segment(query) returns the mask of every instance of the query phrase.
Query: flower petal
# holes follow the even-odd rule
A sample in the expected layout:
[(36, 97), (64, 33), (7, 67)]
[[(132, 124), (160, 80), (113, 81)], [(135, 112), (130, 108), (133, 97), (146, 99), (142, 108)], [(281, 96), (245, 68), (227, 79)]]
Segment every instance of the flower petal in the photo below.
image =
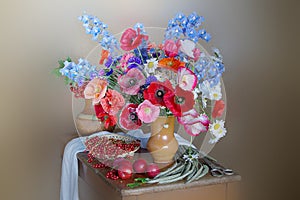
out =
[(118, 82), (120, 86), (122, 92), (123, 92), (130, 95), (135, 95), (139, 92), (140, 88), (140, 86), (144, 85), (146, 79), (143, 74), (140, 70), (136, 68), (131, 68), (127, 73), (123, 75), (118, 78)]
[(215, 102), (214, 108), (212, 113), (212, 117), (215, 118), (222, 116), (225, 108), (225, 104), (223, 100), (219, 100)]
[(131, 117), (135, 113), (137, 118), (137, 115), (135, 112), (138, 105), (130, 103), (124, 106), (120, 114), (119, 123), (120, 127), (126, 130), (134, 130), (139, 128), (142, 124), (140, 119), (132, 120)]
[(181, 40), (180, 43), (181, 43), (180, 50), (181, 51), (187, 55), (192, 58), (194, 58), (194, 53), (193, 51), (195, 47), (195, 43), (193, 41), (189, 40)]
[(89, 82), (86, 87), (84, 91), (84, 95), (86, 99), (93, 99), (93, 103), (94, 105), (99, 103), (102, 98), (104, 97), (107, 90), (107, 81), (99, 78), (95, 78)]
[(180, 87), (185, 90), (191, 91), (196, 87), (197, 83), (197, 76), (189, 69), (185, 67), (182, 67), (178, 69), (178, 78), (177, 80)]
[(199, 116), (198, 112), (194, 109), (190, 109), (192, 110), (183, 113), (182, 116), (177, 118), (178, 122), (181, 124), (186, 124), (192, 120), (198, 117)]
[(207, 127), (203, 125), (200, 121), (195, 120), (195, 122), (188, 124), (184, 125), (184, 128), (187, 133), (192, 136), (196, 136), (203, 132), (206, 132), (207, 131)]
[(124, 97), (118, 92), (114, 90), (108, 89), (108, 90), (105, 97), (100, 100), (100, 102), (102, 106), (104, 111), (108, 113), (110, 115), (116, 115), (123, 106), (124, 106), (125, 102)]
[(146, 123), (150, 123), (156, 120), (159, 115), (160, 111), (160, 108), (157, 106), (153, 105), (150, 101), (146, 100), (145, 99), (137, 108), (137, 112), (139, 119)]

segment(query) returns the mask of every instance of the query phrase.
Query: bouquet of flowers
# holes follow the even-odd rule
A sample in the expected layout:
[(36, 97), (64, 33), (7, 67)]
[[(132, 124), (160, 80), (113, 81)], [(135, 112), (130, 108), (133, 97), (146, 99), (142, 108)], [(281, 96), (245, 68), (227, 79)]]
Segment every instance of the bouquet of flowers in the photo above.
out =
[(196, 136), (209, 131), (211, 136), (209, 142), (214, 144), (227, 133), (224, 127), (225, 94), (222, 95), (222, 81), (221, 77), (224, 71), (222, 56), (218, 49), (213, 49), (212, 56), (201, 46), (200, 42), (210, 42), (211, 36), (202, 26), (204, 18), (196, 13), (192, 13), (187, 16), (179, 12), (174, 18), (169, 21), (164, 33), (164, 39), (159, 44), (153, 43), (143, 24), (137, 23), (134, 27), (124, 30), (119, 40), (107, 30), (108, 26), (96, 17), (91, 15), (85, 14), (79, 17), (87, 34), (91, 35), (93, 40), (100, 44), (103, 50), (99, 54), (99, 63), (92, 65), (88, 60), (80, 58), (77, 63), (68, 58), (64, 61), (60, 61), (60, 66), (55, 70), (58, 74), (64, 76), (75, 96), (80, 98), (91, 99), (95, 110), (96, 116), (107, 127), (117, 125), (124, 130), (138, 129), (145, 123), (152, 123), (160, 116), (175, 116), (179, 124), (183, 126), (186, 133), (192, 136)]

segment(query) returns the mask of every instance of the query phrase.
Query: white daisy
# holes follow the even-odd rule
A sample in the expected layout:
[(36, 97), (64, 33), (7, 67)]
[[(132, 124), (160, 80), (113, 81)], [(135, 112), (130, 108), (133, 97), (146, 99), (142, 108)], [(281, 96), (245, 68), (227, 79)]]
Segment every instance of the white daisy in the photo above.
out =
[(222, 120), (216, 120), (214, 123), (209, 125), (209, 130), (212, 135), (212, 140), (214, 143), (218, 141), (221, 138), (225, 136), (227, 131), (226, 130), (224, 127), (224, 123), (226, 123)]
[(210, 85), (208, 81), (206, 80), (201, 84), (200, 84), (199, 88), (202, 93), (205, 99), (206, 98), (207, 98), (211, 100), (220, 100), (222, 98), (221, 87), (221, 83), (219, 83), (215, 86), (214, 87), (210, 87)]
[(186, 161), (193, 162), (193, 160), (195, 160), (199, 158), (199, 155), (198, 154), (188, 155), (184, 154), (186, 155), (183, 155), (183, 159)]
[(211, 88), (209, 92), (209, 99), (214, 100), (220, 100), (222, 98), (221, 87), (220, 83), (218, 83), (215, 87)]
[(145, 61), (148, 63), (144, 64), (146, 72), (150, 74), (153, 74), (155, 71), (158, 65), (158, 62), (156, 58), (152, 58), (148, 60)]

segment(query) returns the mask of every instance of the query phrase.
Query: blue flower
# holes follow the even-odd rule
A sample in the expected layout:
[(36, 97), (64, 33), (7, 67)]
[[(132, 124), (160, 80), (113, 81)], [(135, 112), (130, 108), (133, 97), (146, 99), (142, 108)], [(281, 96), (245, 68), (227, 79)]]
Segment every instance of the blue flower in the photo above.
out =
[[(84, 27), (85, 27), (86, 34), (91, 34), (92, 36), (92, 40), (99, 42), (102, 47), (107, 50), (111, 52), (111, 53), (114, 52), (114, 49), (118, 49), (119, 47), (119, 45), (117, 41), (112, 34), (105, 30), (108, 28), (108, 25), (99, 20), (97, 17), (90, 15), (83, 14), (85, 15), (83, 15), (78, 17), (78, 19), (82, 22)], [(101, 35), (103, 37), (98, 37)]]
[(179, 22), (181, 22), (187, 17), (181, 12), (180, 12), (176, 14), (175, 20)]
[(90, 80), (94, 79), (94, 78), (98, 77), (98, 72), (95, 70), (91, 71), (89, 73)]
[(176, 40), (181, 38), (184, 39), (188, 39), (193, 41), (196, 43), (198, 42), (200, 38), (208, 42), (211, 40), (211, 35), (207, 33), (206, 33), (205, 29), (198, 30), (202, 24), (203, 20), (204, 22), (204, 17), (198, 15), (197, 13), (193, 12), (188, 17), (186, 16), (182, 13), (178, 13), (175, 17), (174, 19), (169, 20), (168, 26), (165, 32), (165, 40), (172, 39)]
[(113, 72), (114, 71), (111, 67), (110, 70), (105, 73), (106, 76), (110, 76)]
[(140, 29), (140, 33), (145, 35), (146, 33), (144, 25), (141, 23), (137, 23), (134, 27), (135, 30), (138, 31), (136, 30)]
[(74, 80), (78, 85), (79, 87), (83, 85), (85, 81), (85, 77), (81, 76), (78, 76), (74, 78)]
[(61, 70), (60, 68), (60, 72), (62, 75), (67, 77), (80, 86), (84, 83), (84, 81), (93, 79), (93, 78), (97, 77), (99, 73), (95, 66), (90, 65), (90, 63), (86, 60), (81, 58), (79, 59), (78, 60), (78, 64), (71, 62), (66, 61), (64, 62), (64, 66)]
[[(147, 48), (143, 48), (139, 49), (134, 49), (134, 53), (136, 56), (137, 57), (138, 57), (140, 61), (139, 64), (143, 64), (147, 63), (146, 60), (149, 59), (148, 51)], [(127, 61), (130, 62), (130, 59)]]

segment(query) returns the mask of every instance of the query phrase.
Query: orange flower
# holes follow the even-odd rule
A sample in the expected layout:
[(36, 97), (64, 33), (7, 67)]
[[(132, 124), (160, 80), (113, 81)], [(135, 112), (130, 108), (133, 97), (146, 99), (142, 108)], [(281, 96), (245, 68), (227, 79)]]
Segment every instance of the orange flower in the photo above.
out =
[(101, 54), (101, 58), (99, 62), (100, 66), (101, 65), (103, 64), (105, 59), (107, 59), (109, 55), (109, 51), (105, 50), (102, 50)]
[(180, 67), (184, 67), (185, 66), (184, 62), (182, 62), (179, 60), (173, 57), (169, 57), (171, 58), (165, 58), (161, 59), (158, 63), (158, 66), (164, 68), (172, 70), (176, 72), (177, 72), (177, 71)]

